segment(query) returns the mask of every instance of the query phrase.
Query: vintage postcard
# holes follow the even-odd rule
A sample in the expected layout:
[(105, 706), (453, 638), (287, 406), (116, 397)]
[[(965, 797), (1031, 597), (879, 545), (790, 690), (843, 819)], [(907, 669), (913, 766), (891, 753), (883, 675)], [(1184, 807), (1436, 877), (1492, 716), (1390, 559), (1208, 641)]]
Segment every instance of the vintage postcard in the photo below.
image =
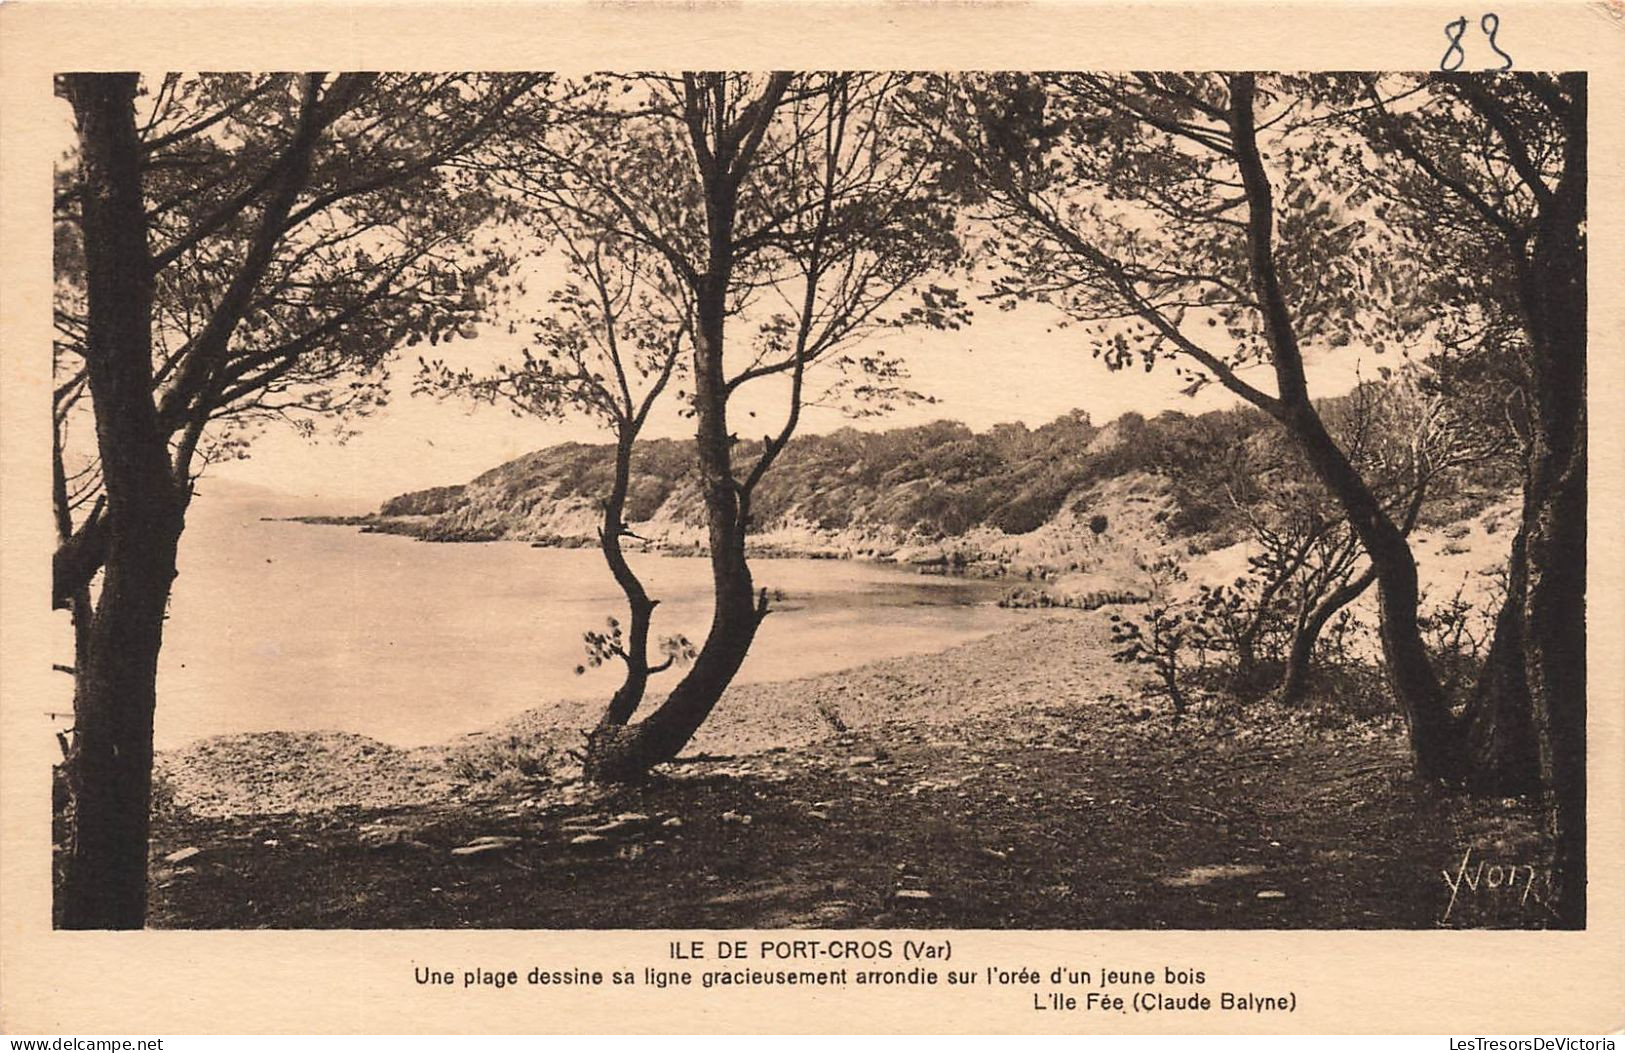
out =
[(1625, 1028), (1622, 860), (1621, 383), (1625, 8), (1577, 1), (1464, 9), (1433, 4), (214, 4), (12, 3), (0, 11), (4, 146), (0, 654), (0, 1028), (8, 1033), (903, 1032), (1398, 1032), (1602, 1034)]

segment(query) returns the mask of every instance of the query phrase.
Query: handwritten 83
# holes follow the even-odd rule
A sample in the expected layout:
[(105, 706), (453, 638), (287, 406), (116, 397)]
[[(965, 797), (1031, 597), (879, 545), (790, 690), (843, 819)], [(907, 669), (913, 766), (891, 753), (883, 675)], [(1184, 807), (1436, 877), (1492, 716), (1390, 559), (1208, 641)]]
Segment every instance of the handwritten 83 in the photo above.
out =
[[(1462, 42), (1468, 26), (1468, 19), (1464, 15), (1446, 24), (1445, 32), (1449, 45), (1440, 62), (1440, 70), (1447, 72), (1453, 72), (1461, 68), (1466, 58)], [(1496, 37), (1500, 26), (1499, 16), (1493, 13), (1486, 13), (1479, 19), (1479, 27), (1487, 38), (1490, 49), (1503, 60), (1500, 66), (1484, 67), (1488, 70), (1501, 71), (1512, 69), (1513, 58), (1498, 45)]]

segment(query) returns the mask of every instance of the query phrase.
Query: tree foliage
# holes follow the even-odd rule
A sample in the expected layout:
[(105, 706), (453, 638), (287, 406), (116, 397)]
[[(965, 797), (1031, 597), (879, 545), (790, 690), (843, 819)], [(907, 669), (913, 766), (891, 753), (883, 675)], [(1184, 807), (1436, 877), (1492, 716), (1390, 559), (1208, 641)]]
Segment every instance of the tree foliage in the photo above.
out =
[(480, 306), (474, 285), (492, 264), (470, 241), (490, 203), (473, 185), (454, 194), (448, 164), (492, 131), (514, 100), (537, 83), (534, 76), (170, 75), (144, 87), (138, 75), (74, 73), (57, 81), (76, 118), (77, 153), (58, 175), (53, 503), (60, 544), (53, 560), (53, 603), (70, 609), (75, 631), (74, 737), (67, 766), (75, 820), (60, 906), (62, 923), (73, 928), (139, 927), (143, 923), (157, 665), (178, 546), (197, 473), (212, 459), (238, 451), (257, 423), (362, 413), (378, 400), (367, 380), (340, 381), (376, 369), (390, 348), (423, 335), (435, 342), (468, 322)]
[[(138, 89), (134, 118), (139, 135), (149, 268), (153, 284), (151, 398), (169, 445), (176, 484), (188, 492), (195, 475), (212, 460), (243, 455), (257, 427), (283, 421), (305, 432), (367, 413), (382, 403), (387, 355), (399, 345), (453, 338), (480, 315), (482, 282), (502, 261), (477, 234), (492, 212), (493, 198), (451, 166), (491, 135), (503, 113), (539, 80), (535, 76), (316, 74), (173, 74)], [(94, 575), (104, 550), (99, 456), (92, 438), (94, 411), (87, 401), (85, 270), (80, 218), (84, 179), (71, 163), (58, 170), (56, 195), (55, 404), (60, 550), (55, 595), (59, 605)]]

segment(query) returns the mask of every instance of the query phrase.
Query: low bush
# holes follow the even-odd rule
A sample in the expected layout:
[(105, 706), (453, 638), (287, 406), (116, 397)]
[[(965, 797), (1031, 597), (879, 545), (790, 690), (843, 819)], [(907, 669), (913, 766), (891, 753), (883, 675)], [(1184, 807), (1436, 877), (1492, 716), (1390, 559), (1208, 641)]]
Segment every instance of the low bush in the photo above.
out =
[(1142, 604), (1148, 602), (1149, 597), (1143, 594), (1121, 589), (1096, 590), (1081, 594), (1057, 594), (1046, 589), (1024, 588), (1013, 589), (997, 602), (998, 607), (1013, 609), (1043, 609), (1056, 608), (1085, 610), (1092, 611), (1108, 605), (1121, 605)]
[(559, 752), (557, 746), (537, 735), (512, 734), (504, 738), (485, 740), (462, 749), (448, 760), (448, 767), (458, 778), (471, 782), (512, 781), (515, 777), (527, 780), (547, 779), (559, 766)]

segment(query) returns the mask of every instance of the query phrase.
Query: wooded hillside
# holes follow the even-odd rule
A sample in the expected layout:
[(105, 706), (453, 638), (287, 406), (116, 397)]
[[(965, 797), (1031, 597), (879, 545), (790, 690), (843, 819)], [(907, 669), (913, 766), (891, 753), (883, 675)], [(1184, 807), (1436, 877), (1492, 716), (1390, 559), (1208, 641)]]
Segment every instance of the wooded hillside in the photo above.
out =
[[(846, 430), (800, 437), (788, 447), (755, 501), (752, 532), (786, 548), (834, 546), (858, 555), (994, 532), (1006, 536), (1029, 535), (1062, 517), (1067, 528), (1092, 525), (1108, 532), (1120, 503), (1101, 491), (1102, 484), (1134, 478), (1156, 494), (1158, 507), (1152, 515), (1165, 534), (1197, 552), (1229, 544), (1246, 525), (1245, 510), (1265, 495), (1247, 482), (1259, 465), (1280, 460), (1282, 444), (1261, 412), (1243, 408), (1191, 415), (1170, 411), (1149, 419), (1132, 412), (1100, 427), (1078, 410), (1037, 428), (1005, 423), (979, 433), (958, 422), (944, 421), (877, 432)], [(443, 486), (399, 495), (383, 503), (374, 527), (439, 540), (514, 539), (568, 544), (593, 540), (598, 521), (594, 503), (608, 486), (613, 446), (569, 443), (538, 450), (492, 469), (461, 486)], [(649, 439), (638, 446), (626, 516), (640, 534), (673, 546), (698, 538), (705, 520), (696, 488), (691, 442)], [(1491, 463), (1436, 486), (1423, 519), (1446, 523), (1474, 511), (1514, 482), (1504, 466)], [(1346, 396), (1324, 402), (1329, 414), (1348, 404)], [(752, 454), (757, 443), (741, 442), (742, 454)]]

